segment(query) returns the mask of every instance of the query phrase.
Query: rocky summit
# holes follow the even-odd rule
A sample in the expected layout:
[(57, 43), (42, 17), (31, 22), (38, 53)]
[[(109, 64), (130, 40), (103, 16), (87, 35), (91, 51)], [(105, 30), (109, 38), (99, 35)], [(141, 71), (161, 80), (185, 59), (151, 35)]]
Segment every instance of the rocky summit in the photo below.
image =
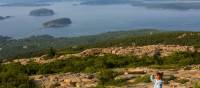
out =
[[(80, 53), (81, 56), (90, 56), (104, 54), (111, 54), (124, 56), (129, 55), (133, 55), (141, 57), (142, 56), (152, 56), (156, 54), (157, 53), (159, 53), (161, 57), (168, 56), (173, 53), (176, 52), (193, 52), (195, 51), (194, 47), (190, 46), (186, 46), (174, 45), (148, 45), (146, 46), (137, 46), (121, 47), (116, 47), (102, 48), (98, 48), (88, 49)], [(199, 49), (198, 51), (200, 52)]]

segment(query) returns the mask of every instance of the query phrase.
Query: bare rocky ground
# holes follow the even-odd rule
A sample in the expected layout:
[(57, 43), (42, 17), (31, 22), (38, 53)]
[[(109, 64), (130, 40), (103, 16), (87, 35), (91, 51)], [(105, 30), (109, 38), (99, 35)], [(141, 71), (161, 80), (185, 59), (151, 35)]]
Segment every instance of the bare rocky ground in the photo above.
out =
[(88, 88), (95, 87), (97, 84), (98, 80), (95, 75), (96, 74), (92, 74), (76, 73), (64, 73), (60, 74), (56, 74), (44, 75), (40, 75), (30, 76), (30, 79), (34, 79), (34, 81), (35, 81), (37, 85), (39, 85), (43, 88)]
[[(127, 85), (126, 85), (122, 87), (119, 88), (152, 88), (153, 83), (141, 83), (135, 84), (133, 83), (137, 80), (135, 78), (139, 76), (151, 75), (154, 74), (154, 73), (160, 71), (158, 72), (163, 72), (164, 74), (164, 75), (163, 79), (165, 84), (164, 83), (163, 88), (193, 88), (193, 86), (192, 86), (194, 82), (199, 82), (200, 84), (200, 68), (199, 70), (200, 65), (196, 65), (198, 66), (190, 66), (191, 68), (190, 70), (186, 70), (182, 69), (178, 70), (172, 69), (161, 69), (157, 70), (159, 69), (143, 68), (125, 68), (124, 72), (125, 73), (119, 76), (118, 75), (118, 80), (121, 76), (121, 78), (129, 79), (127, 81)], [(188, 80), (187, 82), (183, 83), (180, 82), (180, 80)], [(168, 80), (172, 77), (174, 77), (177, 79), (170, 80)]]
[[(200, 65), (194, 65), (196, 66), (192, 66), (188, 67), (191, 69), (187, 70), (181, 69), (180, 70), (168, 69), (169, 70), (164, 69), (160, 69), (142, 68), (125, 68), (113, 69), (113, 71), (121, 73), (115, 79), (115, 80), (120, 79), (125, 79), (127, 80), (125, 85), (119, 87), (115, 86), (107, 86), (107, 88), (152, 88), (153, 83), (135, 83), (137, 78), (140, 77), (147, 75), (150, 75), (158, 71), (164, 73), (164, 83), (165, 83), (163, 88), (193, 88), (192, 86), (194, 82), (199, 82), (200, 84)], [(75, 73), (61, 73), (63, 74), (58, 74), (42, 75), (38, 75), (30, 76), (31, 79), (34, 79), (35, 82), (43, 88), (93, 88), (98, 85), (98, 80), (96, 76), (96, 74)], [(182, 83), (177, 80), (187, 80), (186, 82)], [(176, 77), (176, 79), (168, 80), (165, 79), (170, 79), (170, 77)]]
[(41, 64), (45, 63), (49, 63), (56, 60), (61, 60), (66, 59), (72, 57), (78, 57), (95, 56), (103, 56), (105, 54), (111, 54), (123, 56), (130, 55), (134, 55), (140, 57), (145, 56), (143, 55), (152, 56), (156, 53), (158, 52), (162, 55), (160, 56), (163, 57), (168, 56), (175, 52), (194, 52), (196, 50), (198, 52), (200, 52), (200, 49), (195, 49), (194, 47), (190, 46), (171, 45), (148, 45), (146, 46), (136, 46), (122, 47), (118, 47), (100, 48), (96, 48), (88, 49), (79, 53), (73, 54), (61, 55), (61, 56), (50, 59), (45, 59), (45, 55), (40, 57), (31, 58), (19, 59), (11, 61), (5, 62), (5, 64), (14, 63), (18, 62), (24, 65), (31, 61), (38, 63), (42, 63)]
[[(173, 53), (176, 52), (194, 52), (195, 50), (195, 48), (191, 46), (187, 46), (173, 45), (148, 45), (146, 46), (137, 46), (121, 47), (115, 47), (103, 48), (99, 48), (89, 49), (84, 51), (79, 54), (82, 56), (92, 56), (100, 54), (111, 54), (124, 56), (129, 55), (134, 55), (140, 57), (145, 55), (150, 56), (156, 55), (154, 54), (158, 52), (161, 54), (161, 57), (168, 56)], [(200, 52), (200, 49), (196, 50), (199, 52)]]

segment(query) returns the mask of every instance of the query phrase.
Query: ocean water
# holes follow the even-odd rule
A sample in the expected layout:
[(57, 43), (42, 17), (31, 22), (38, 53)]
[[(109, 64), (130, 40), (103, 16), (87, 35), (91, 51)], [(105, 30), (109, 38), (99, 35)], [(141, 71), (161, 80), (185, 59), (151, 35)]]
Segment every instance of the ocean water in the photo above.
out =
[[(42, 35), (46, 34), (51, 35), (57, 37), (63, 37), (87, 35), (91, 35), (111, 31), (132, 30), (141, 29), (152, 28), (164, 30), (177, 30), (196, 31), (200, 31), (200, 5), (198, 9), (198, 5), (194, 4), (194, 2), (189, 5), (185, 5), (185, 4), (177, 6), (173, 4), (162, 5), (154, 4), (121, 4), (99, 5), (80, 5), (80, 2), (74, 1), (67, 1), (63, 2), (57, 2), (49, 3), (52, 5), (38, 6), (0, 6), (0, 16), (12, 16), (11, 18), (4, 20), (0, 21), (0, 35), (7, 36), (15, 38), (23, 38), (35, 35)], [(59, 18), (63, 18), (61, 17), (66, 17), (71, 19), (73, 23), (68, 26), (61, 28), (44, 28), (42, 24), (47, 21)], [(38, 9), (41, 8), (46, 8), (54, 10), (56, 14), (53, 16), (41, 17), (37, 17), (29, 16), (29, 12), (32, 10)], [(178, 3), (181, 4), (183, 3)]]

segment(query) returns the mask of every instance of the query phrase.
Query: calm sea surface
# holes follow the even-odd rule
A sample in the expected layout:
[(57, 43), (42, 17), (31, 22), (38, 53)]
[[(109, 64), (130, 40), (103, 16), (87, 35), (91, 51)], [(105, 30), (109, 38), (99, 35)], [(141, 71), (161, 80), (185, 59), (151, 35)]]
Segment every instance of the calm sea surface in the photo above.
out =
[[(111, 31), (128, 30), (148, 28), (153, 28), (167, 30), (181, 30), (196, 31), (200, 31), (200, 9), (190, 9), (184, 10), (176, 9), (150, 8), (143, 6), (136, 6), (128, 4), (123, 4), (101, 5), (79, 5), (79, 2), (57, 2), (47, 6), (9, 6), (11, 7), (5, 6), (0, 6), (0, 16), (12, 16), (11, 18), (1, 21), (0, 22), (0, 35), (13, 37), (14, 38), (21, 38), (28, 37), (34, 35), (40, 35), (47, 34), (52, 35), (57, 37), (66, 36), (73, 36), (88, 35), (101, 33)], [(59, 28), (47, 29), (42, 26), (42, 22), (43, 23), (50, 20), (56, 19), (63, 17), (67, 17), (71, 19), (73, 23), (68, 26), (63, 28)], [(43, 17), (35, 17), (29, 16), (29, 11), (40, 8), (46, 8), (53, 9), (57, 13), (53, 16)]]

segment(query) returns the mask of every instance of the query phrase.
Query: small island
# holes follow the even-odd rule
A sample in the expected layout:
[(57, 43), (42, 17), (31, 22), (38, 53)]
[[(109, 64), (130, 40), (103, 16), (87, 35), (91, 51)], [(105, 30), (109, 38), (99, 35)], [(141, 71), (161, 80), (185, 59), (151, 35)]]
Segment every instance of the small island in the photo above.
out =
[(12, 16), (4, 16), (6, 17), (0, 16), (0, 21), (3, 20), (10, 18)]
[(45, 22), (44, 24), (43, 22), (43, 26), (46, 28), (54, 28), (63, 27), (67, 26), (72, 23), (71, 19), (69, 18), (60, 18), (58, 19), (57, 19)]
[(44, 8), (39, 9), (33, 10), (30, 12), (30, 16), (51, 16), (55, 14), (53, 10)]

